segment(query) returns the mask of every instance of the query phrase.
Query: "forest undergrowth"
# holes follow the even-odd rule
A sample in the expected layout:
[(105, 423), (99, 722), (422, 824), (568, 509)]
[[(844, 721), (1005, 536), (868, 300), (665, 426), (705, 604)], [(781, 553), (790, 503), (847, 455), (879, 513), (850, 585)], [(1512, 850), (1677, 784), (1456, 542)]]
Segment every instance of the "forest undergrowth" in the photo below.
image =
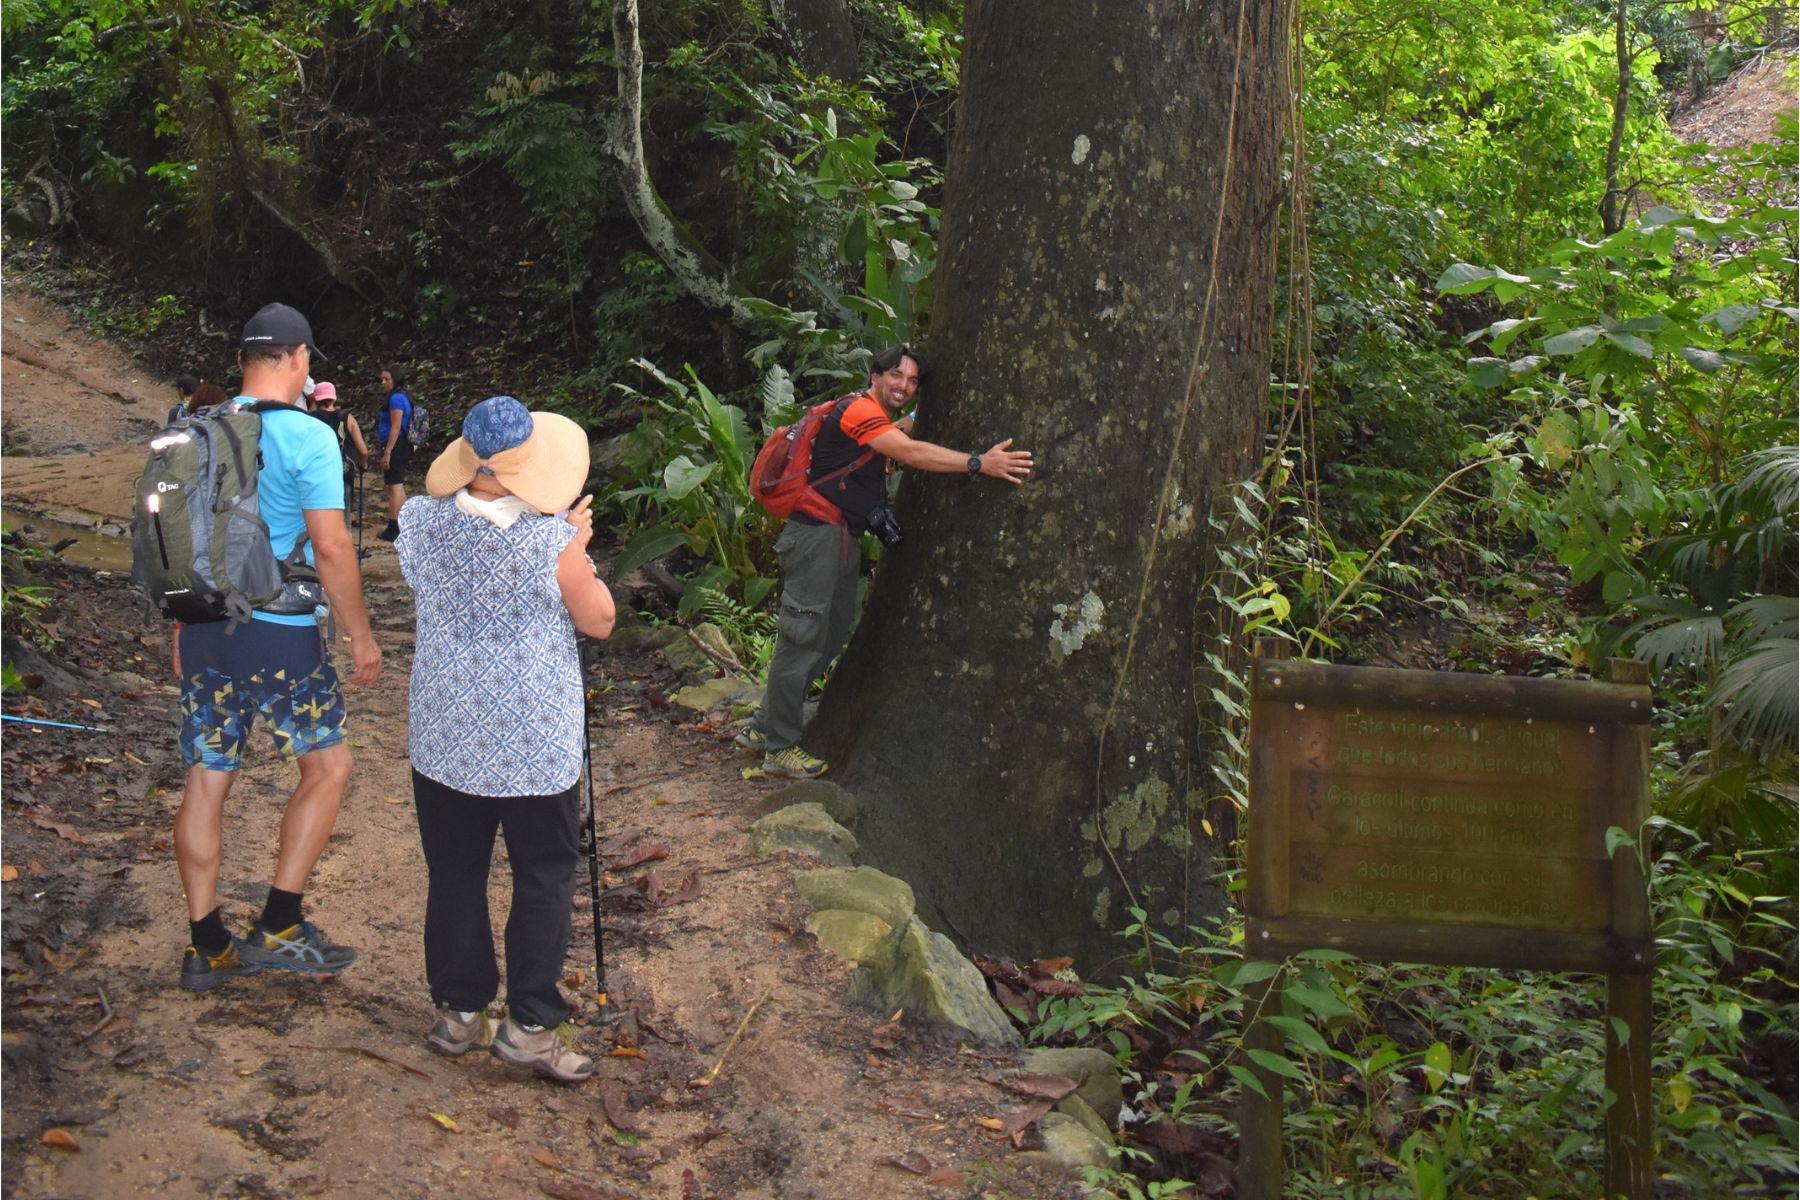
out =
[[(1655, 1089), (1659, 1197), (1796, 1195), (1796, 762), (1800, 455), (1796, 433), (1800, 145), (1792, 113), (1744, 146), (1682, 145), (1669, 114), (1750, 71), (1793, 71), (1792, 13), (1745, 2), (1702, 10), (1651, 2), (1409, 6), (1392, 0), (1313, 0), (1298, 13), (1271, 380), (1259, 472), (1219, 499), (1211, 518), (1214, 569), (1193, 597), (1216, 614), (1192, 693), (1211, 754), (1193, 823), (1234, 850), (1253, 821), (1245, 776), (1246, 649), (1255, 636), (1288, 638), (1301, 656), (1447, 670), (1576, 677), (1619, 655), (1651, 663), (1657, 696), (1653, 821), (1639, 835), (1657, 933)], [(798, 70), (786, 36), (762, 4), (706, 0), (646, 7), (646, 128), (672, 211), (713, 247), (754, 322), (743, 326), (702, 309), (633, 232), (606, 165), (611, 16), (532, 7), (502, 31), (485, 10), (379, 4), (320, 13), (275, 6), (248, 25), (202, 3), (186, 31), (87, 0), (8, 0), (7, 268), (168, 367), (218, 358), (228, 290), (163, 280), (141, 246), (98, 249), (41, 210), (97, 211), (127, 195), (191, 255), (231, 255), (279, 204), (305, 207), (347, 278), (352, 374), (405, 346), (444, 430), (481, 395), (507, 390), (580, 419), (596, 438), (598, 500), (620, 545), (614, 579), (646, 567), (679, 583), (668, 619), (716, 624), (752, 674), (773, 651), (777, 525), (749, 497), (747, 467), (773, 429), (858, 382), (869, 354), (889, 342), (929, 339), (945, 144), (954, 131), (961, 6), (855, 0), (855, 81)], [(1035, 1042), (1105, 1046), (1125, 1069), (1132, 1120), (1102, 1184), (1130, 1199), (1193, 1194), (1232, 1150), (1231, 1110), (1252, 1062), (1287, 1079), (1288, 1195), (1362, 1197), (1591, 1197), (1602, 1159), (1601, 980), (1584, 976), (1366, 963), (1319, 951), (1279, 966), (1241, 961), (1241, 919), (1184, 925), (1136, 912), (1120, 943), (1125, 982), (1060, 996), (996, 988)], [(334, 139), (378, 110), (385, 72), (416, 81), (436, 46), (456, 67), (433, 85), (455, 101), (404, 195), (384, 194)], [(1286, 1050), (1245, 1054), (1238, 1037), (1246, 989), (1275, 981)], [(233, 116), (204, 87), (205, 62), (241, 52)], [(5, 626), (48, 645), (27, 589), (7, 585)], [(346, 239), (356, 198), (381, 211), (381, 237)], [(227, 132), (255, 128), (256, 161), (232, 157)], [(321, 72), (352, 99), (324, 99)], [(124, 136), (151, 112), (154, 136)]]

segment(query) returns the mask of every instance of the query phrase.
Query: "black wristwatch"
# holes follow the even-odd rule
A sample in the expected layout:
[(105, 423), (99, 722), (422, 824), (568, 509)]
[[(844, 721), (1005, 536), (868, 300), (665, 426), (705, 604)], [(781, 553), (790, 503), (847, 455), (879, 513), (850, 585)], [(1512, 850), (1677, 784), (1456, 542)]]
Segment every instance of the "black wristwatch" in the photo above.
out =
[(971, 453), (968, 462), (968, 467), (970, 474), (975, 475), (982, 473), (982, 457), (978, 454)]

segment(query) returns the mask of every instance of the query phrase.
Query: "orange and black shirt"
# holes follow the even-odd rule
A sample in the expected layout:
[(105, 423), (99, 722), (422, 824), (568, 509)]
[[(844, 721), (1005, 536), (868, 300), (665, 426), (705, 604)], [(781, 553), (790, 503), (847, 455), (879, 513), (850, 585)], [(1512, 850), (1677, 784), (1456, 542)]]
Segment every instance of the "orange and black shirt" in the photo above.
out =
[[(825, 417), (814, 442), (809, 479), (814, 483), (854, 462), (866, 452), (868, 443), (894, 425), (880, 402), (869, 392), (854, 397), (839, 415)], [(841, 511), (852, 534), (860, 534), (866, 526), (868, 514), (885, 499), (890, 460), (876, 452), (864, 466), (820, 486), (819, 493)], [(791, 519), (812, 524), (824, 523), (797, 510)]]

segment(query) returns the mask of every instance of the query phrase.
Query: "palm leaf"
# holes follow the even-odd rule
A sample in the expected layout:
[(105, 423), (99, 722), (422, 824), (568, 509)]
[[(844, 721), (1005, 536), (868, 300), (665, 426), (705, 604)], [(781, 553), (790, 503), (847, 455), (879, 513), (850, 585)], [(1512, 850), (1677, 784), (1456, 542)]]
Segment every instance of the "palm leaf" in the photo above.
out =
[(1796, 742), (1796, 724), (1800, 717), (1800, 641), (1790, 637), (1764, 640), (1725, 670), (1711, 700), (1714, 707), (1724, 710), (1721, 732), (1735, 736), (1740, 743), (1768, 750), (1782, 746), (1793, 747)]

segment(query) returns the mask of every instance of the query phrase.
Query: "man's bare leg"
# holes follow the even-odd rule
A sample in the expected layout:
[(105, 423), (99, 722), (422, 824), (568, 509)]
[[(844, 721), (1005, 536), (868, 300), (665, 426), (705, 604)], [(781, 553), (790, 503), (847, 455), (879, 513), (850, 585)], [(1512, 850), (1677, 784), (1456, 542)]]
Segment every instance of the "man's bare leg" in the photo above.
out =
[(349, 745), (341, 743), (314, 750), (298, 757), (301, 780), (287, 806), (280, 828), (280, 849), (273, 885), (285, 891), (303, 892), (313, 868), (327, 844), (340, 809), (353, 766)]
[(193, 765), (187, 772), (183, 800), (175, 818), (173, 832), (176, 859), (192, 922), (202, 920), (217, 907), (217, 884), (221, 859), (223, 807), (238, 772), (212, 770)]

